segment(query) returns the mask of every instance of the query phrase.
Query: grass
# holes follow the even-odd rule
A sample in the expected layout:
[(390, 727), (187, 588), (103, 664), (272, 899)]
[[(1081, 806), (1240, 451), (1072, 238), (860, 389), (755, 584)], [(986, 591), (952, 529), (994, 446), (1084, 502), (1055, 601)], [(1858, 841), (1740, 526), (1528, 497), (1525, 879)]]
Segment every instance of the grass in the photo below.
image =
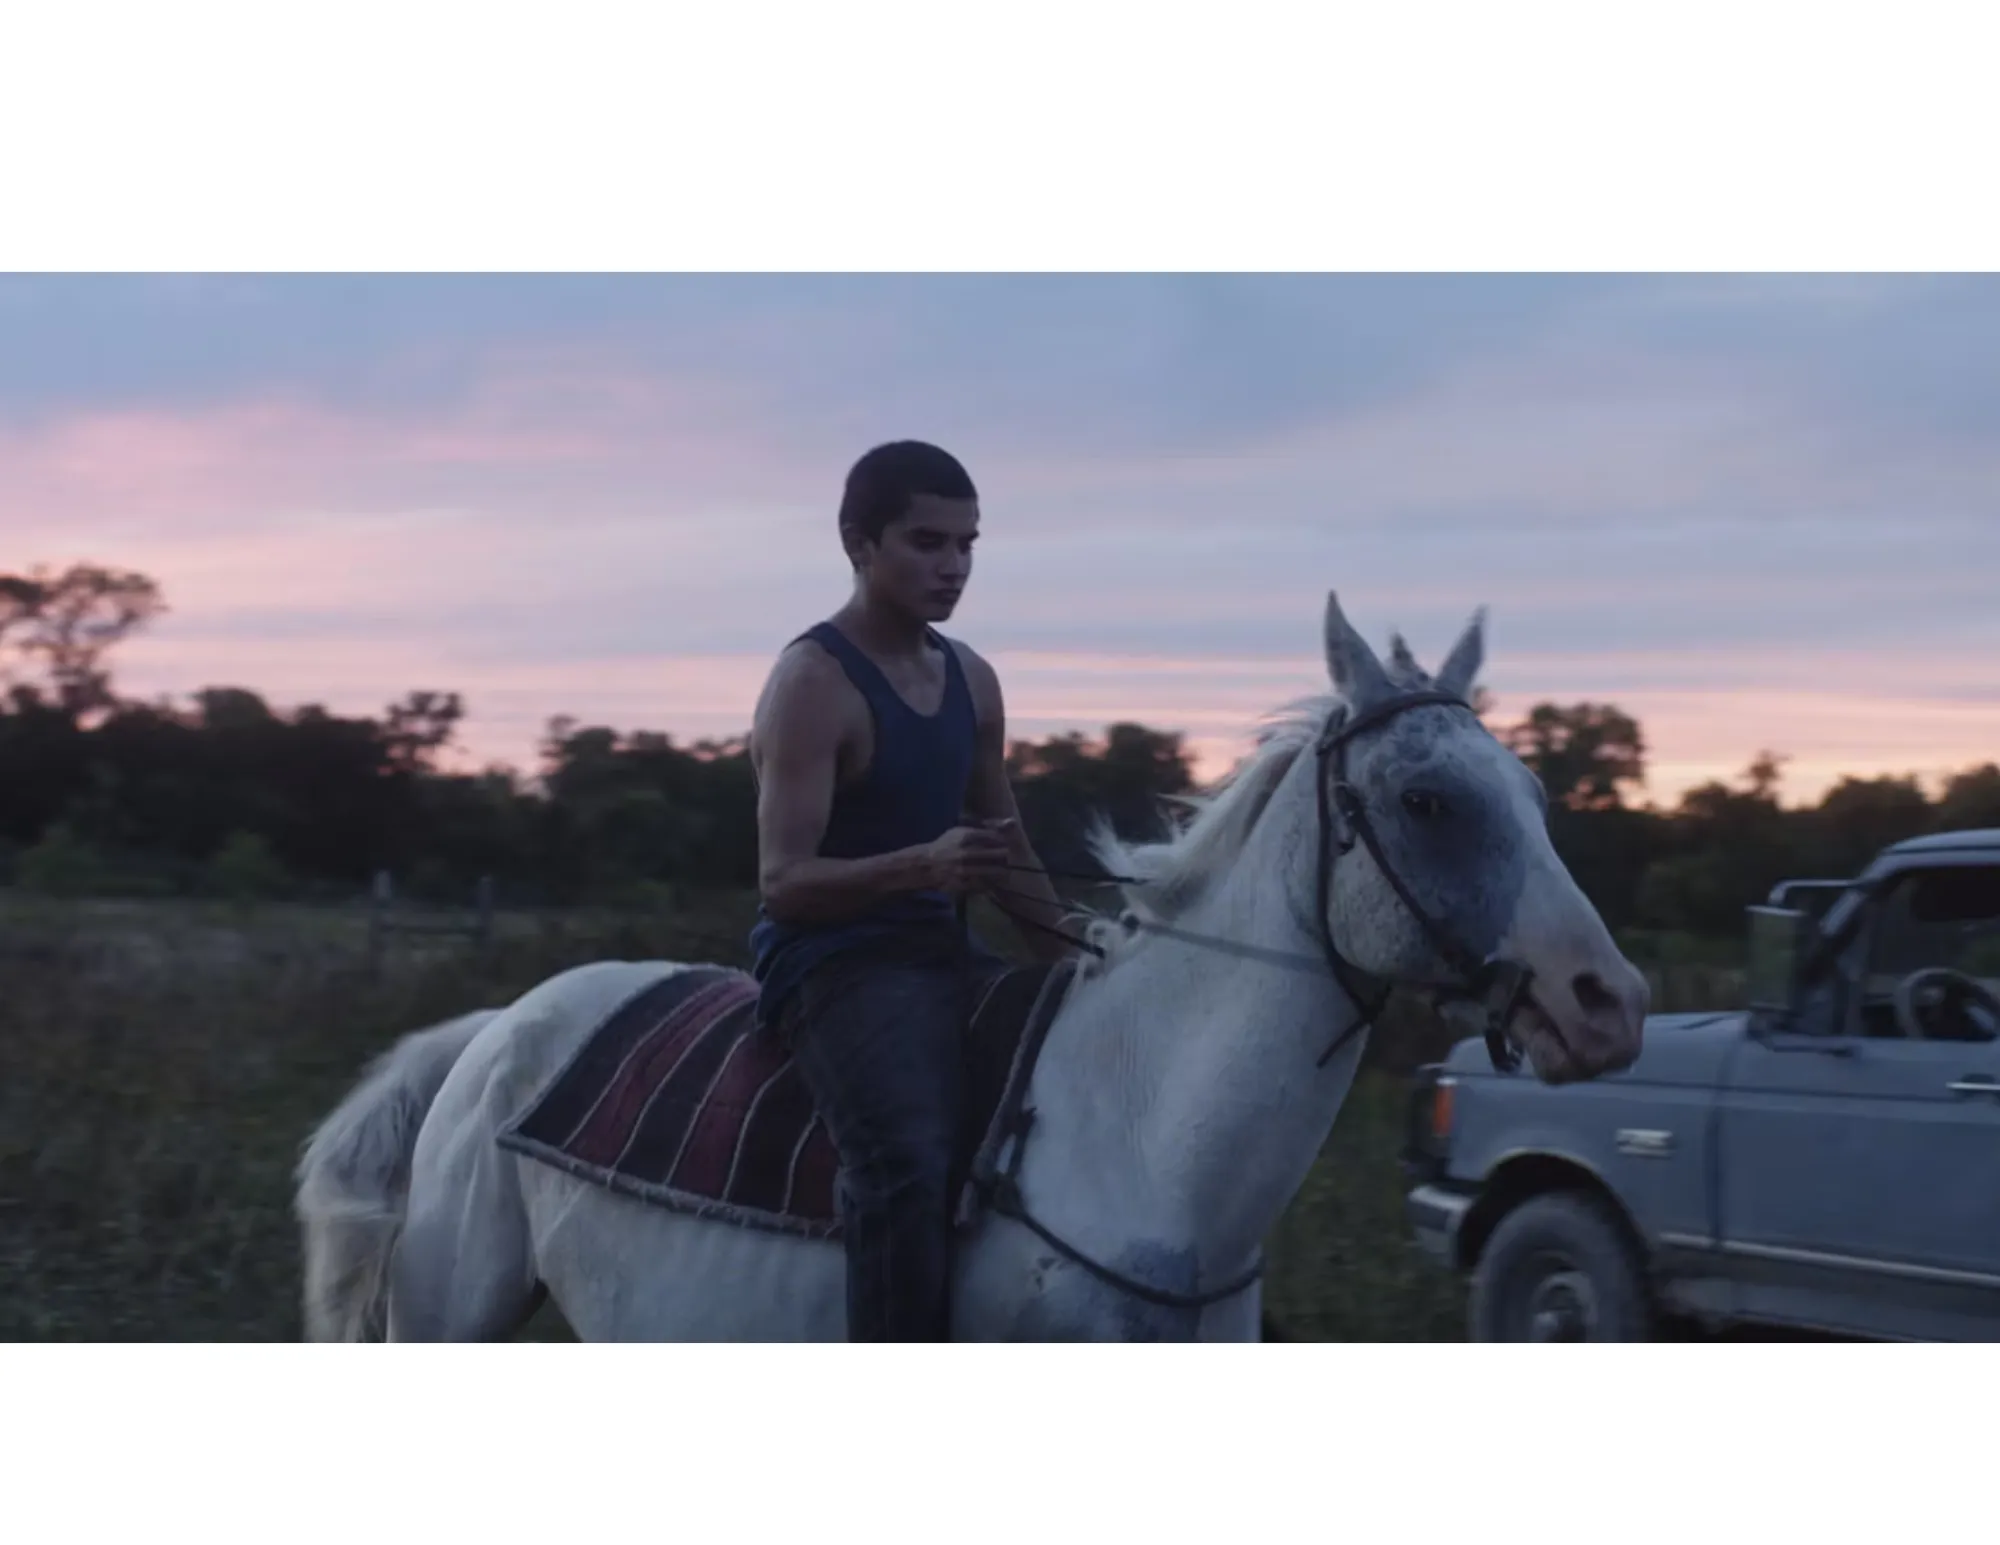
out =
[(500, 1003), (560, 968), (594, 958), (703, 952), (676, 939), (676, 921), (554, 919), (514, 928), (486, 971), (438, 941), (399, 941), (381, 973), (366, 969), (365, 928), (336, 912), (318, 918), (299, 908), (252, 914), (165, 904), (15, 906), (0, 917), (0, 1339), (283, 1340), (298, 1336), (297, 1244), (290, 1212), (290, 1175), (302, 1140), (352, 1083), (366, 1059), (404, 1032), (482, 1004)]
[[(338, 909), (193, 907), (170, 903), (31, 903), (0, 893), (0, 1339), (257, 1340), (298, 1337), (298, 1248), (290, 1211), (290, 1175), (300, 1144), (376, 1051), (404, 1032), (481, 1004), (499, 1004), (560, 968), (603, 957), (725, 958), (718, 944), (741, 936), (749, 912), (737, 897), (651, 918), (580, 914), (501, 918), (498, 948), (481, 962), (446, 939), (396, 940), (381, 971), (367, 968), (365, 917)], [(1457, 1340), (1463, 1333), (1462, 1290), (1407, 1243), (1401, 1224), (1403, 1185), (1396, 1163), (1402, 1081), (1375, 1073), (1358, 1083), (1324, 1155), (1271, 1240), (1267, 1303), (1294, 1339)], [(551, 1315), (527, 1332), (537, 1339), (563, 1333)]]

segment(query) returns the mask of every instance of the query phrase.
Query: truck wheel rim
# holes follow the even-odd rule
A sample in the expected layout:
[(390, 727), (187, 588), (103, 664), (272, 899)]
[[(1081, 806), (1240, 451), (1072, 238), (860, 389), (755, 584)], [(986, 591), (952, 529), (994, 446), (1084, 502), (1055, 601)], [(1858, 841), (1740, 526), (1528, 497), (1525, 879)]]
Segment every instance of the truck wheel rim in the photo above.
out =
[(1546, 1257), (1536, 1262), (1524, 1302), (1525, 1339), (1536, 1341), (1587, 1341), (1597, 1322), (1597, 1298), (1588, 1276), (1566, 1259)]

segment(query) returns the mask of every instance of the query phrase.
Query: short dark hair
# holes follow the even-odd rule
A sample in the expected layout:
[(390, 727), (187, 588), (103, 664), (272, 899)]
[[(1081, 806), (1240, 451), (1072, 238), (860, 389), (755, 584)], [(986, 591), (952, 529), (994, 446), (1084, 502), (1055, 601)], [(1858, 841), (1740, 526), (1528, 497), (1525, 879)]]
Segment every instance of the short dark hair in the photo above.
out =
[(913, 498), (923, 496), (960, 500), (977, 499), (977, 490), (963, 465), (945, 450), (923, 441), (905, 440), (879, 445), (865, 453), (848, 472), (839, 513), (839, 529), (844, 542), (853, 537), (879, 542), (887, 525), (907, 513)]

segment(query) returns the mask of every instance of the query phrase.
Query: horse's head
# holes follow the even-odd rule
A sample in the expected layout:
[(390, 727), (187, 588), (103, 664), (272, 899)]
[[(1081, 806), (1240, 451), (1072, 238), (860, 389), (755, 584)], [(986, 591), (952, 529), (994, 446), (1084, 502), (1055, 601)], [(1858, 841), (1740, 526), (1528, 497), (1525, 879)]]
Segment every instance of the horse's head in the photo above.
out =
[(1399, 637), (1386, 667), (1355, 631), (1330, 593), (1325, 616), (1325, 660), (1343, 707), (1329, 723), (1318, 768), (1334, 853), (1324, 900), (1330, 933), (1346, 960), (1380, 980), (1418, 987), (1463, 988), (1488, 964), (1528, 973), (1502, 1032), (1547, 1083), (1571, 1082), (1626, 1068), (1637, 1058), (1650, 996), (1645, 978), (1623, 954), (1555, 851), (1548, 831), (1545, 793), (1529, 769), (1464, 706), (1410, 698), (1440, 693), (1469, 703), (1483, 656), (1483, 614), (1475, 617), (1433, 678), (1421, 670)]

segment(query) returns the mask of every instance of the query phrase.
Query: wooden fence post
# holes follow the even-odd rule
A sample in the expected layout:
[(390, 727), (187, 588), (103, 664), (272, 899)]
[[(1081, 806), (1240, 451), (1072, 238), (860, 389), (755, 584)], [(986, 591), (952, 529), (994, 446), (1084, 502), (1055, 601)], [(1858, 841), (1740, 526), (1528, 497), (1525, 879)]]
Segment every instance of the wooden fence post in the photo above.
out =
[(482, 968), (490, 967), (494, 954), (494, 937), (495, 885), (492, 875), (481, 875), (477, 883), (475, 894), (476, 917), (474, 935), (477, 952)]
[(378, 870), (373, 879), (370, 902), (367, 950), (367, 963), (371, 975), (380, 976), (385, 962), (386, 938), (390, 923), (390, 911), (393, 905), (393, 880), (388, 870)]

